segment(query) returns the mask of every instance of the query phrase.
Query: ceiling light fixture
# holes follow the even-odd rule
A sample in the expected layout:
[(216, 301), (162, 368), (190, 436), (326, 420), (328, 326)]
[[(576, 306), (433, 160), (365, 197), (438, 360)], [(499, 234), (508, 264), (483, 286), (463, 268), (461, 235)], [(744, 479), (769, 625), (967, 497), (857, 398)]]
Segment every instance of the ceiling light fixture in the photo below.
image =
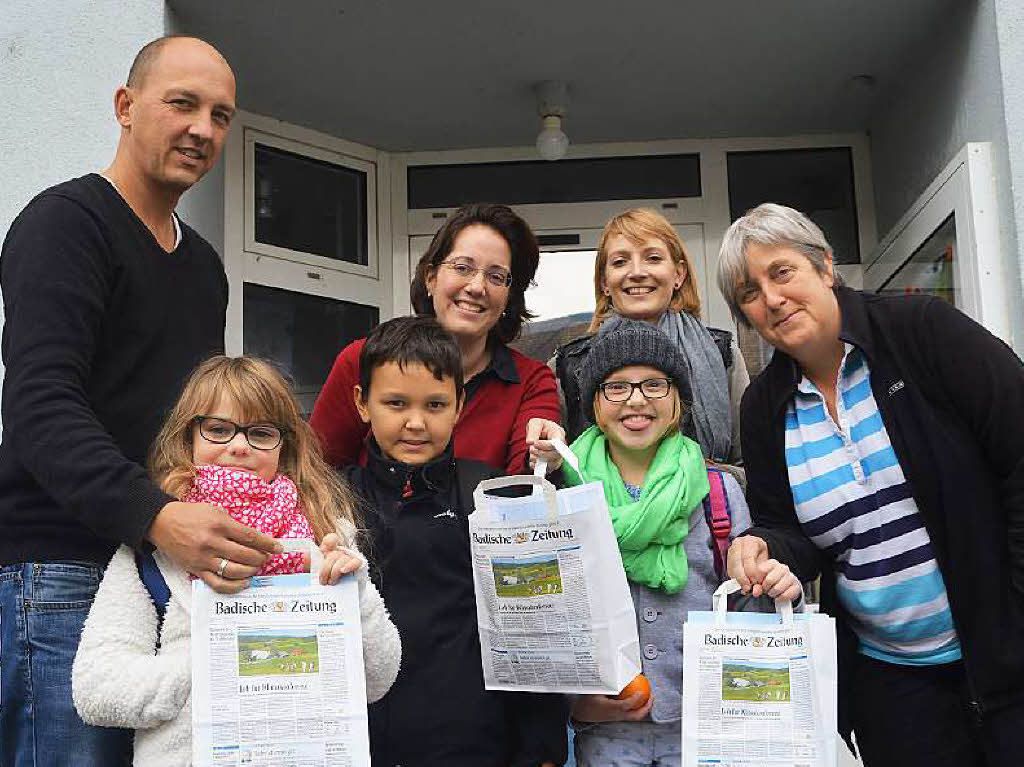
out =
[(536, 139), (536, 147), (541, 157), (550, 161), (561, 159), (566, 155), (570, 140), (562, 128), (562, 118), (566, 115), (567, 85), (564, 81), (549, 80), (538, 83), (534, 88), (537, 100), (538, 115), (542, 118), (543, 126)]

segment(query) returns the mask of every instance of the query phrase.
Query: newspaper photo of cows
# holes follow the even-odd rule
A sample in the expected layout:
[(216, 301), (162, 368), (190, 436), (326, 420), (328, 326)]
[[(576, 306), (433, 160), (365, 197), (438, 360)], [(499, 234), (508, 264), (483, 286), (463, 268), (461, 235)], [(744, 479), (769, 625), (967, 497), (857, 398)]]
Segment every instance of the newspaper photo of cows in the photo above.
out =
[(238, 676), (280, 676), (315, 673), (319, 671), (319, 661), (316, 628), (289, 627), (284, 629), (249, 629), (238, 634)]
[(501, 597), (529, 597), (562, 594), (562, 581), (557, 556), (549, 552), (541, 555), (520, 557), (491, 557), (491, 564), (497, 595)]
[(790, 673), (788, 660), (758, 661), (722, 659), (722, 699), (728, 701), (740, 701), (774, 703), (788, 703), (790, 699)]

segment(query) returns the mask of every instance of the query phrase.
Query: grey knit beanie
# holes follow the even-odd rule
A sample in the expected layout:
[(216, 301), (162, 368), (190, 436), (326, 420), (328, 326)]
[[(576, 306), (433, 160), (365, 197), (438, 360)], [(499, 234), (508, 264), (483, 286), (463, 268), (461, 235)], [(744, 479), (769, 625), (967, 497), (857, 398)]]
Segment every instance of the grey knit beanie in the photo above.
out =
[(674, 382), (683, 403), (688, 404), (691, 398), (687, 364), (681, 353), (667, 335), (653, 325), (641, 321), (624, 319), (617, 323), (614, 328), (604, 333), (599, 332), (593, 340), (588, 355), (580, 370), (581, 405), (590, 422), (595, 423), (593, 404), (598, 387), (608, 375), (621, 368), (633, 365), (646, 365), (662, 371)]

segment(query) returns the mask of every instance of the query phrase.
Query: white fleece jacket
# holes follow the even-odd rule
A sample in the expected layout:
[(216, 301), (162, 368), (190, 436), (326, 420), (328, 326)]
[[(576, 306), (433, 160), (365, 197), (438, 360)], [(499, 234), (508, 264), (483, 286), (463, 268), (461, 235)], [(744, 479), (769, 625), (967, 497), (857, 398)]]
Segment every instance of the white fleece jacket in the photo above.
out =
[[(132, 549), (122, 545), (115, 553), (106, 570), (85, 624), (73, 667), (72, 688), (74, 704), (81, 718), (88, 724), (135, 729), (134, 760), (136, 767), (189, 767), (191, 763), (191, 678), (190, 633), (191, 584), (188, 575), (156, 550), (154, 556), (171, 592), (157, 647), (157, 616), (155, 606), (140, 578)], [(382, 698), (398, 674), (401, 656), (400, 637), (364, 567), (357, 571), (367, 699), (369, 703)], [(339, 530), (344, 540), (352, 540), (354, 529), (348, 524)]]

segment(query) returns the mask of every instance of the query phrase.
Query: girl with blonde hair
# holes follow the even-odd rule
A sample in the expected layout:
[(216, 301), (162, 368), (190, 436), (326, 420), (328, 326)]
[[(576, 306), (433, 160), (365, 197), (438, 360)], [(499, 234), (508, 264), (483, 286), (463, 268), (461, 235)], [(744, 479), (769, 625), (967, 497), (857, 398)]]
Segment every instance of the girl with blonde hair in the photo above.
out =
[(318, 541), (335, 532), (339, 518), (354, 526), (357, 499), (347, 485), (322, 459), (318, 441), (302, 415), (289, 385), (271, 363), (253, 356), (231, 357), (217, 356), (202, 363), (193, 375), (155, 440), (151, 451), (150, 472), (163, 491), (175, 497), (185, 497), (193, 489), (196, 470), (194, 446), (199, 443), (195, 436), (223, 428), (223, 424), (205, 422), (203, 414), (213, 412), (219, 402), (233, 402), (241, 419), (248, 423), (259, 421), (265, 426), (276, 426), (281, 434), (277, 473), (294, 484), (302, 501), (302, 511)]
[[(218, 356), (205, 362), (193, 373), (153, 444), (150, 467), (154, 479), (165, 492), (187, 501), (210, 504), (211, 513), (222, 513), (275, 538), (311, 538), (319, 545), (325, 561), (318, 575), (321, 584), (335, 583), (346, 573), (355, 573), (359, 589), (367, 699), (379, 700), (396, 678), (401, 654), (399, 635), (367, 573), (366, 562), (355, 547), (355, 496), (323, 461), (315, 436), (303, 419), (288, 383), (271, 364), (255, 358)], [(72, 686), (75, 706), (84, 721), (95, 725), (136, 729), (134, 765), (189, 765), (191, 761), (190, 658), (191, 578), (158, 550), (146, 556), (121, 545), (109, 564), (84, 628), (73, 670)], [(308, 556), (287, 552), (271, 556), (258, 574), (279, 574), (309, 571)], [(240, 565), (223, 559), (218, 574)]]
[[(749, 511), (737, 479), (708, 464), (698, 444), (678, 431), (694, 395), (687, 361), (668, 336), (648, 323), (627, 319), (596, 338), (580, 374), (581, 396), (593, 424), (570, 445), (579, 466), (561, 465), (567, 486), (601, 482), (632, 598), (640, 646), (644, 648), (641, 671), (651, 687), (650, 696), (637, 692), (623, 699), (604, 695), (576, 695), (571, 709), (578, 767), (678, 767), (681, 763), (681, 708), (684, 659), (682, 631), (690, 610), (711, 610), (713, 594), (724, 578), (722, 563), (716, 564), (716, 538), (709, 524), (708, 506), (716, 494), (728, 508), (734, 533), (750, 526)], [(801, 585), (787, 567), (766, 557), (757, 570), (762, 592), (774, 598), (800, 600)], [(753, 602), (743, 609), (763, 607)]]

